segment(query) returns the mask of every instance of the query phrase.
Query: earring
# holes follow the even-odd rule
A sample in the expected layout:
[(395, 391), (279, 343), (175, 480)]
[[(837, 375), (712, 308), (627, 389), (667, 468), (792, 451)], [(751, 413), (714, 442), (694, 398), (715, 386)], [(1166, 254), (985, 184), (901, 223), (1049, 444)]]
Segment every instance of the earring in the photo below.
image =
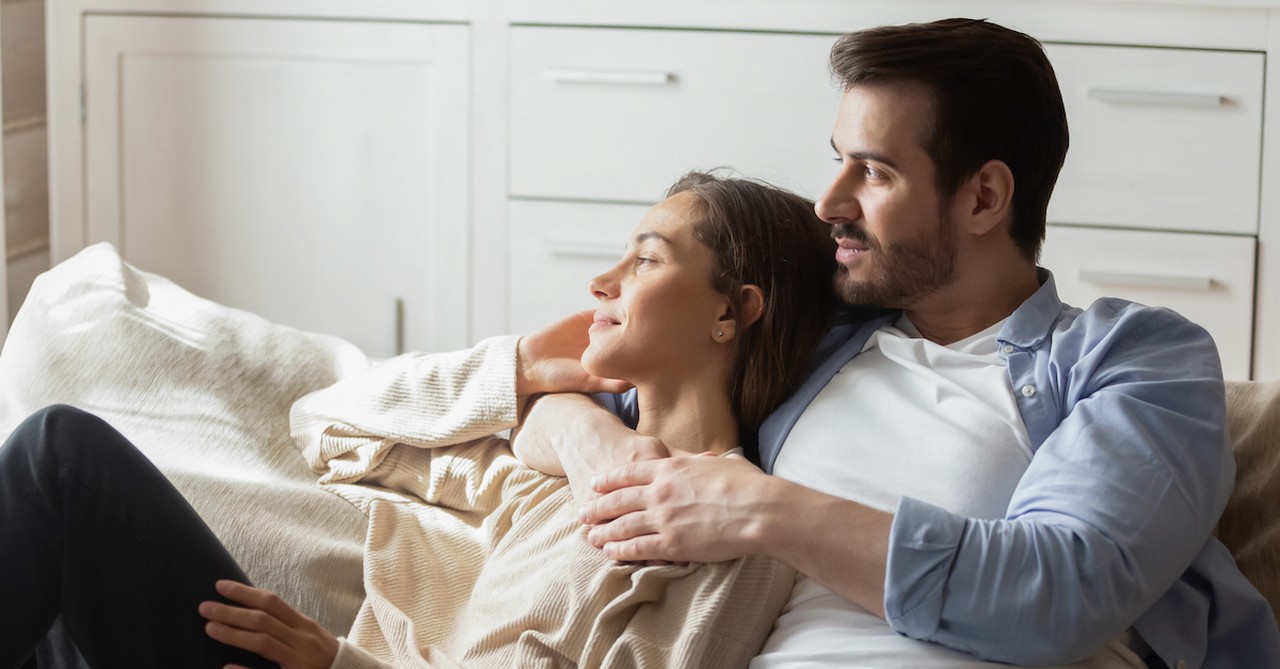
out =
[(724, 334), (723, 330), (718, 329), (715, 334), (716, 334), (716, 337), (722, 337), (725, 335)]

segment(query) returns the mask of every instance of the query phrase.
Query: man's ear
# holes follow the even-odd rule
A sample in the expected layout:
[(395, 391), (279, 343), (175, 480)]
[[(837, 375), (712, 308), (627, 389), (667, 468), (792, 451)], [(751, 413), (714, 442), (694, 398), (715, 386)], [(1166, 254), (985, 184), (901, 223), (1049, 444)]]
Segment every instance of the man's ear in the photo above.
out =
[(966, 219), (964, 227), (971, 234), (983, 236), (1012, 217), (1012, 199), (1015, 187), (1013, 174), (1007, 164), (999, 160), (990, 160), (980, 167), (962, 187), (966, 192), (967, 197), (963, 200), (966, 210), (962, 212)]
[(763, 314), (764, 308), (764, 298), (762, 289), (757, 285), (747, 284), (738, 288), (738, 308), (736, 312), (728, 300), (717, 321), (712, 337), (723, 343), (731, 340), (736, 336), (739, 323), (744, 329), (759, 320)]

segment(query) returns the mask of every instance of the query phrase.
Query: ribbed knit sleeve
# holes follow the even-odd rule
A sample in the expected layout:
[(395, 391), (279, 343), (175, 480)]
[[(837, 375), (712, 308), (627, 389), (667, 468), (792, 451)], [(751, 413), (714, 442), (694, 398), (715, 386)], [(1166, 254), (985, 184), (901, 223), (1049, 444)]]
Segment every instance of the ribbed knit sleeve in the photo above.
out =
[(320, 474), (322, 483), (356, 482), (377, 467), (397, 442), (426, 449), (453, 445), (477, 439), (514, 426), (517, 421), (515, 382), (517, 336), (487, 339), (471, 349), (443, 354), (412, 353), (398, 356), (301, 398), (292, 407), (290, 417), (291, 434), (312, 469)]

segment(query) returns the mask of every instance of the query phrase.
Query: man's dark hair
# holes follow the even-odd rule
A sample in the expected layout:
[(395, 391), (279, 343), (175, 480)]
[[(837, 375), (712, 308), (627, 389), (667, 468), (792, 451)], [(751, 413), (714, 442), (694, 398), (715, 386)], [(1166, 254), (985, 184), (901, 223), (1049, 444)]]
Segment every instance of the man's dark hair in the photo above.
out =
[(933, 114), (921, 143), (936, 165), (938, 190), (945, 202), (953, 196), (961, 183), (989, 160), (1000, 160), (1009, 166), (1015, 181), (1011, 235), (1021, 253), (1034, 262), (1044, 237), (1047, 207), (1068, 147), (1067, 120), (1057, 79), (1040, 43), (1027, 35), (980, 19), (948, 19), (928, 23), (880, 27), (843, 35), (832, 48), (830, 60), (832, 71), (846, 91), (858, 85), (911, 80), (924, 85), (932, 92)]

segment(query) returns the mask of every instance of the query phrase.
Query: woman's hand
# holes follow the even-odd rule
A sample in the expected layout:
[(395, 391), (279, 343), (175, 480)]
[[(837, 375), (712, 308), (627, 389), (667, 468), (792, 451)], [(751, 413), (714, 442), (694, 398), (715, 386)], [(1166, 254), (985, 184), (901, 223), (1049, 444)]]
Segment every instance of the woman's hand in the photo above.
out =
[(216, 585), (217, 592), (227, 598), (245, 606), (239, 607), (212, 601), (201, 602), (199, 609), (200, 614), (210, 621), (206, 626), (206, 634), (219, 642), (255, 653), (266, 659), (277, 663), (284, 669), (328, 669), (337, 655), (339, 643), (335, 637), (313, 620), (300, 613), (274, 593), (229, 580), (219, 580)]
[(517, 395), (523, 398), (542, 393), (565, 392), (623, 392), (631, 386), (625, 382), (592, 376), (583, 369), (580, 358), (590, 342), (588, 332), (593, 320), (593, 311), (581, 311), (521, 338), (518, 346)]

